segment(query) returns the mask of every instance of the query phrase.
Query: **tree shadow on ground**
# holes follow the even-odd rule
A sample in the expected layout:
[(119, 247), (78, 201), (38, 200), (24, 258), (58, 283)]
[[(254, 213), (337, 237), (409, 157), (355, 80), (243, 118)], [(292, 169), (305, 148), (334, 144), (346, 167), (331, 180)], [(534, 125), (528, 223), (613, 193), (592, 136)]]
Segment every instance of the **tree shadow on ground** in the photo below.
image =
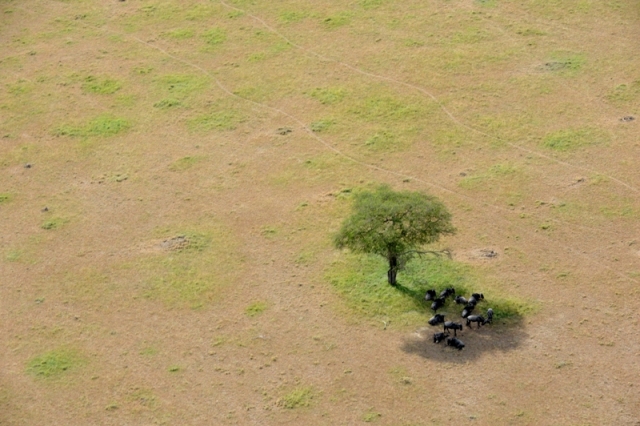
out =
[[(406, 353), (418, 355), (426, 359), (448, 363), (461, 364), (478, 359), (485, 354), (500, 352), (506, 352), (516, 349), (529, 337), (524, 330), (521, 323), (518, 321), (507, 324), (495, 324), (482, 326), (478, 330), (474, 324), (471, 329), (465, 325), (463, 330), (457, 332), (457, 337), (466, 345), (461, 351), (446, 345), (446, 340), (438, 344), (433, 343), (433, 333), (444, 331), (442, 325), (432, 327), (428, 326), (420, 329), (410, 337), (406, 338), (401, 349)], [(460, 321), (464, 324), (464, 320)]]

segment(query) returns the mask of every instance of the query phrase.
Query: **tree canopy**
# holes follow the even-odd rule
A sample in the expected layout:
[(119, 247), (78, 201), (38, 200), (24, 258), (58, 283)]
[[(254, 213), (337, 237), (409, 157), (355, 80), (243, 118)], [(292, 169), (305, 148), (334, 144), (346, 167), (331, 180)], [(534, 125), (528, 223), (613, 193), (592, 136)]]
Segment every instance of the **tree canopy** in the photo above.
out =
[(388, 280), (390, 285), (396, 285), (396, 275), (401, 261), (405, 260), (415, 253), (424, 245), (438, 241), (441, 235), (454, 234), (456, 230), (451, 223), (451, 215), (442, 202), (435, 197), (420, 192), (402, 191), (394, 191), (386, 184), (373, 191), (362, 191), (354, 195), (353, 213), (343, 223), (339, 231), (335, 236), (334, 241), (336, 248), (348, 248), (355, 252), (377, 254), (386, 258), (389, 262)]

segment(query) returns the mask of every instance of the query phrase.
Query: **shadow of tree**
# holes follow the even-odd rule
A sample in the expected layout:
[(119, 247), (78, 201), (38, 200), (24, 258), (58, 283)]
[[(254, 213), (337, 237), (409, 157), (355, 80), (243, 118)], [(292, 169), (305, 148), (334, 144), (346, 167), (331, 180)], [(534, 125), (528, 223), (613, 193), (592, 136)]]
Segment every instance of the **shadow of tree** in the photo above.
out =
[(477, 359), (486, 353), (499, 352), (506, 352), (516, 349), (528, 338), (528, 334), (524, 331), (521, 324), (518, 322), (507, 325), (497, 324), (484, 326), (479, 329), (471, 329), (465, 325), (463, 331), (458, 331), (457, 336), (465, 345), (464, 349), (460, 350), (447, 346), (445, 341), (438, 344), (433, 343), (433, 334), (442, 331), (442, 326), (422, 328), (404, 341), (401, 349), (406, 353), (418, 355), (426, 359), (447, 363), (460, 364)]

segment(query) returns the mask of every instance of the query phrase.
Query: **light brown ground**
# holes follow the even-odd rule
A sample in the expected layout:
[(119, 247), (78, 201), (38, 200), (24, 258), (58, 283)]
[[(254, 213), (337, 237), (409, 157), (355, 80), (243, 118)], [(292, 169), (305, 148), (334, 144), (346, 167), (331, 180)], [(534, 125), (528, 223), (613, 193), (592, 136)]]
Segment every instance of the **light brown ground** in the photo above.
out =
[[(381, 81), (295, 47), (261, 61), (246, 58), (281, 40), (249, 15), (228, 18), (231, 9), (215, 2), (189, 2), (167, 17), (132, 20), (148, 2), (1, 1), (0, 126), (0, 193), (12, 193), (12, 200), (0, 204), (0, 343), (3, 347), (0, 380), (0, 425), (245, 424), (360, 424), (366, 415), (380, 425), (474, 424), (589, 425), (640, 425), (640, 294), (640, 201), (638, 121), (620, 123), (622, 115), (640, 115), (638, 97), (616, 103), (606, 97), (617, 85), (638, 81), (638, 7), (633, 1), (616, 1), (618, 9), (593, 2), (523, 2), (486, 8), (476, 1), (383, 2), (384, 13), (338, 2), (238, 2), (238, 7), (260, 18), (304, 48), (396, 81)], [(458, 260), (474, 264), (511, 295), (538, 303), (539, 310), (516, 329), (495, 328), (463, 333), (466, 349), (458, 353), (428, 342), (429, 331), (358, 320), (347, 315), (342, 301), (323, 277), (332, 260), (341, 254), (331, 248), (330, 237), (348, 211), (348, 202), (329, 194), (370, 182), (387, 182), (395, 187), (428, 191), (442, 199), (453, 212), (459, 235), (444, 241)], [(312, 137), (299, 124), (338, 114), (303, 93), (326, 85), (353, 88), (362, 97), (370, 90), (424, 103), (430, 115), (414, 140), (399, 151), (368, 151), (361, 146), (376, 124), (345, 117), (337, 130)], [(161, 245), (165, 239), (193, 230), (213, 234), (214, 246), (195, 256), (196, 279), (216, 283), (200, 308), (191, 309), (192, 299), (149, 291), (149, 283), (167, 273), (169, 259), (185, 259)], [(81, 139), (52, 136), (58, 126), (91, 118), (105, 111), (133, 120), (132, 130), (114, 137)], [(190, 107), (165, 113), (151, 106), (167, 95), (154, 87), (155, 77), (167, 74), (189, 74), (204, 78), (208, 86), (187, 98)], [(87, 358), (84, 365), (51, 382), (26, 373), (29, 359), (60, 346), (74, 348)], [(539, 137), (560, 128), (594, 126), (610, 134), (609, 142), (559, 154), (540, 146)], [(189, 132), (185, 121), (219, 105), (239, 111), (246, 118), (232, 131)], [(176, 41), (159, 36), (166, 30), (193, 26), (198, 32), (215, 25), (227, 28), (227, 39), (218, 50), (204, 50), (199, 38)], [(584, 52), (588, 64), (576, 75), (554, 76), (540, 68), (554, 51)], [(84, 94), (71, 74), (111, 76), (124, 84), (114, 95)], [(464, 187), (460, 173), (480, 176), (496, 164), (516, 165), (516, 177), (486, 178), (480, 186)], [(313, 388), (312, 406), (290, 410), (277, 405), (280, 398), (299, 386)], [(490, 35), (475, 45), (446, 46), (445, 41), (466, 23)], [(253, 98), (290, 116), (233, 98), (216, 86), (214, 76), (229, 90), (253, 86)], [(352, 10), (351, 25), (329, 30), (318, 23), (342, 10)], [(309, 10), (306, 20), (285, 25), (277, 18), (285, 10)], [(408, 82), (436, 96), (459, 122), (452, 120), (423, 92), (396, 82)], [(502, 137), (511, 145), (460, 128), (461, 122)], [(184, 171), (170, 165), (187, 155), (203, 158)], [(440, 142), (448, 128), (466, 132), (457, 143)], [(58, 229), (44, 230), (39, 226), (51, 216), (67, 220)], [(251, 318), (244, 310), (258, 300), (266, 303), (266, 311)], [(512, 52), (513, 56), (497, 63), (485, 59), (491, 52)], [(519, 28), (535, 28), (546, 34), (523, 39)], [(496, 259), (477, 258), (478, 249), (496, 249)], [(403, 42), (409, 37), (426, 41), (412, 51)], [(430, 40), (420, 21), (434, 23)], [(140, 67), (154, 68), (148, 77), (132, 71)], [(331, 150), (323, 142), (362, 163), (355, 163)], [(287, 126), (294, 132), (282, 137), (275, 129)], [(461, 63), (446, 57), (457, 48)], [(390, 22), (406, 16), (408, 24)], [(8, 85), (27, 86), (25, 93)]]

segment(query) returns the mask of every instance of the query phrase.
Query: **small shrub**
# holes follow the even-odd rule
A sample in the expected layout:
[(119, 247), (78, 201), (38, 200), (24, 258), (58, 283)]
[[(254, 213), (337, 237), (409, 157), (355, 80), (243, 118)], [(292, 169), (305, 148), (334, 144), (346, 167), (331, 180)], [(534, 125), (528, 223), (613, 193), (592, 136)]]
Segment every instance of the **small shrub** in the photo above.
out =
[(311, 405), (312, 400), (314, 397), (313, 389), (310, 387), (300, 387), (295, 389), (283, 397), (278, 401), (278, 405), (279, 405), (287, 409), (293, 409), (303, 407), (307, 407)]
[(49, 378), (57, 377), (70, 370), (77, 367), (83, 363), (82, 358), (75, 351), (64, 349), (60, 349), (47, 352), (30, 360), (27, 366), (27, 371), (31, 374), (38, 377)]

